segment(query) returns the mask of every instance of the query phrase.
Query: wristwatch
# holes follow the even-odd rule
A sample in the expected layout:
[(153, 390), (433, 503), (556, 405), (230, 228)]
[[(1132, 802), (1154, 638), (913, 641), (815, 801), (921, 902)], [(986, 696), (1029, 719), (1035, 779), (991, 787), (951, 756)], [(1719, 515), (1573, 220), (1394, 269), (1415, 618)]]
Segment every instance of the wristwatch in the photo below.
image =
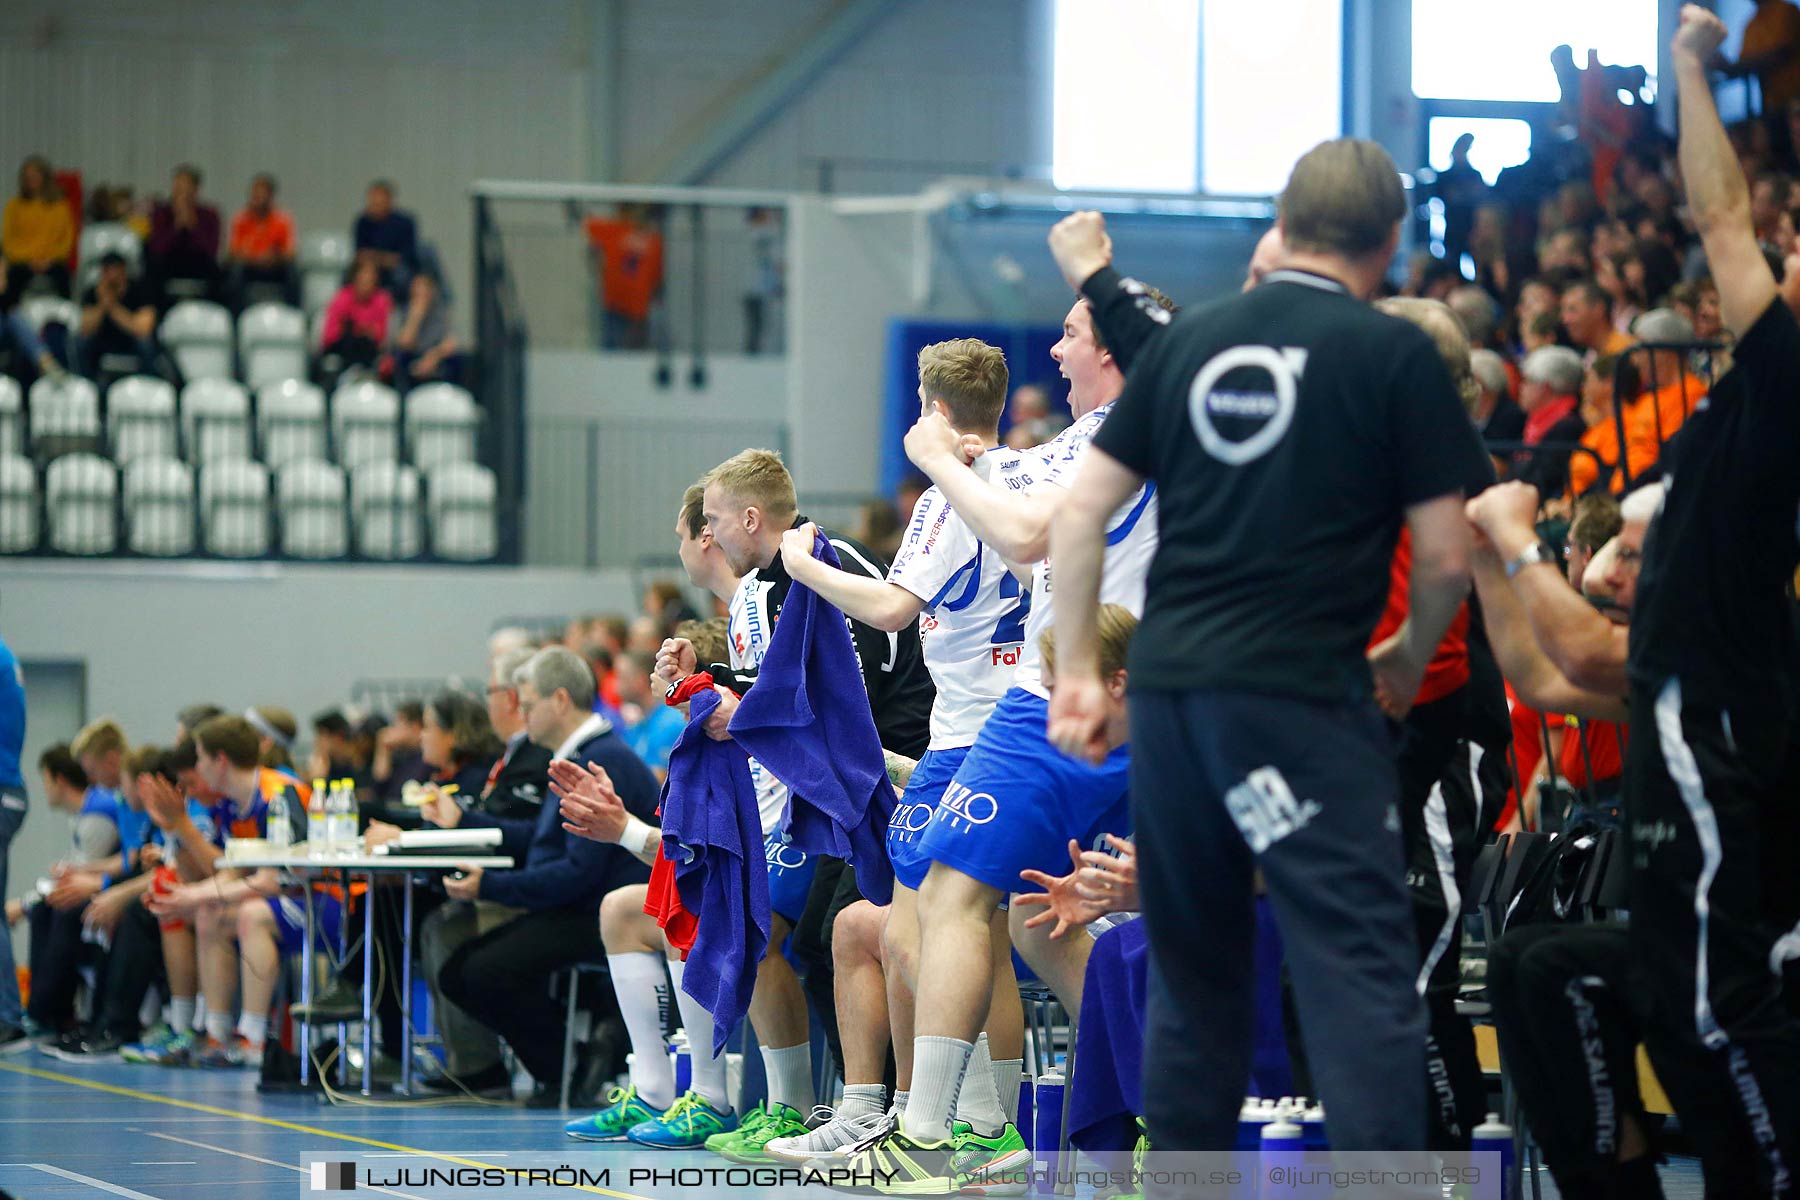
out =
[(1554, 549), (1542, 540), (1528, 546), (1518, 555), (1505, 565), (1505, 573), (1508, 580), (1515, 578), (1518, 573), (1529, 566), (1540, 563), (1557, 564), (1557, 559)]

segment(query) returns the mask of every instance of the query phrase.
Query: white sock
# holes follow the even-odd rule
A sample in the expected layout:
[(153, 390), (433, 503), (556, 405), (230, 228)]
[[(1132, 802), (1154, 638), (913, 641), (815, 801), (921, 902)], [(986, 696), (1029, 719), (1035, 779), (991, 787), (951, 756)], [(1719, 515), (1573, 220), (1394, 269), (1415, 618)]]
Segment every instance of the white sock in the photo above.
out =
[(896, 1090), (892, 1099), (890, 1110), (898, 1114), (903, 1114), (910, 1100), (910, 1090)]
[(714, 1024), (711, 1016), (698, 1000), (690, 996), (680, 988), (686, 963), (672, 958), (668, 963), (683, 1026), (689, 1038), (692, 1077), (690, 1088), (721, 1113), (731, 1113), (732, 1105), (727, 1094), (727, 1059), (724, 1053), (711, 1057), (714, 1034)]
[(770, 1104), (781, 1103), (799, 1112), (803, 1117), (811, 1111), (816, 1101), (815, 1087), (812, 1072), (810, 1042), (803, 1042), (795, 1046), (777, 1049), (762, 1046), (761, 1051), (765, 1066)]
[(1023, 1068), (1023, 1059), (993, 1060), (994, 1076), (1000, 1102), (1009, 1123), (1017, 1124)]
[(884, 1084), (846, 1084), (842, 1099), (836, 1108), (834, 1115), (848, 1119), (871, 1114), (879, 1114), (885, 1111), (886, 1090)]
[(194, 997), (175, 997), (171, 999), (166, 1018), (167, 1023), (175, 1033), (185, 1033), (193, 1028), (195, 1015), (196, 1001)]
[(246, 1012), (240, 1015), (237, 1024), (237, 1032), (241, 1035), (253, 1046), (262, 1047), (266, 1040), (269, 1020), (267, 1016)]
[(206, 1028), (206, 1021), (208, 1014), (208, 1008), (204, 995), (198, 995), (196, 998), (192, 1029), (198, 1031)]
[(955, 1118), (967, 1122), (979, 1136), (995, 1137), (1006, 1124), (1006, 1116), (996, 1085), (994, 1066), (991, 1059), (987, 1034), (981, 1033), (974, 1045), (955, 1104)]
[(630, 1079), (644, 1103), (661, 1112), (674, 1102), (674, 1070), (664, 1044), (664, 1017), (671, 999), (662, 956), (650, 951), (607, 955), (612, 982), (633, 1050)]
[(207, 1036), (213, 1040), (221, 1043), (229, 1041), (233, 1031), (233, 1023), (230, 1014), (216, 1014), (208, 1011), (204, 1019), (204, 1025)]
[(921, 1143), (940, 1143), (950, 1139), (958, 1095), (974, 1049), (971, 1043), (954, 1038), (922, 1035), (915, 1038), (914, 1068), (910, 1098), (903, 1114), (902, 1127), (908, 1137)]

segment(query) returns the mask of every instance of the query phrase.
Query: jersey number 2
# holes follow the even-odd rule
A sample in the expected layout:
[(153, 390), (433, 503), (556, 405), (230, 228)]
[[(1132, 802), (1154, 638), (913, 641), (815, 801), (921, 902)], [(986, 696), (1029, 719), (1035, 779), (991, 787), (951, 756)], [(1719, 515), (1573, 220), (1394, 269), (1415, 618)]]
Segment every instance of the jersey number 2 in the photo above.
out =
[(1002, 599), (1018, 598), (1018, 603), (1000, 618), (992, 637), (992, 645), (1007, 645), (1022, 642), (1024, 626), (1031, 607), (1031, 592), (1023, 590), (1017, 577), (1008, 571), (1001, 580), (999, 594)]

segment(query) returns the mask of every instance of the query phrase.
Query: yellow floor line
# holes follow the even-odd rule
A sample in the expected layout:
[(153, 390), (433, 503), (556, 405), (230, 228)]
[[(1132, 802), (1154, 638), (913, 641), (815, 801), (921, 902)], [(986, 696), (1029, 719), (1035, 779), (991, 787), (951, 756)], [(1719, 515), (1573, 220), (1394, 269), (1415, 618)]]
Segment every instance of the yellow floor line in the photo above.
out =
[[(0, 1070), (119, 1096), (212, 1115), (242, 1120), (266, 1126), (387, 1150), (417, 1155), (464, 1166), (486, 1169), (495, 1168), (498, 1164), (425, 1150), (226, 1108), (170, 1097), (0, 1061)], [(632, 1193), (598, 1187), (578, 1186), (572, 1190), (614, 1197), (618, 1200), (650, 1200)]]

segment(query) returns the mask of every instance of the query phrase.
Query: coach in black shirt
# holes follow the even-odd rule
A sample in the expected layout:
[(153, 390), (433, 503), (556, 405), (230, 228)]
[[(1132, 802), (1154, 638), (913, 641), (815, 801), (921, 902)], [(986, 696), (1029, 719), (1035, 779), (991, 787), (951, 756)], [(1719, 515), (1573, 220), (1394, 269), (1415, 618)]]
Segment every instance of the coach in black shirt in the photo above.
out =
[(1630, 904), (1632, 951), (1649, 1055), (1704, 1163), (1708, 1195), (1792, 1195), (1800, 1180), (1800, 1002), (1782, 989), (1796, 922), (1797, 790), (1789, 748), (1796, 734), (1795, 643), (1786, 594), (1800, 556), (1800, 327), (1783, 301), (1751, 227), (1748, 189), (1714, 106), (1707, 70), (1726, 32), (1716, 15), (1689, 4), (1672, 48), (1680, 107), (1680, 162), (1691, 209), (1719, 292), (1723, 321), (1735, 336), (1734, 369), (1695, 410), (1664, 454), (1666, 499), (1646, 538), (1627, 661), (1633, 717), (1625, 780), (1634, 870)]
[[(1074, 754), (1096, 750), (1101, 696), (1092, 629), (1106, 513), (1146, 479), (1159, 487), (1161, 539), (1131, 660), (1133, 744), (1158, 749), (1132, 758), (1132, 781), (1143, 893), (1152, 949), (1145, 1104), (1153, 1144), (1173, 1150), (1230, 1149), (1249, 1068), (1253, 872), (1261, 867), (1282, 930), (1309, 1052), (1337, 1150), (1418, 1150), (1425, 1144), (1424, 1017), (1414, 983), (1418, 961), (1401, 862), (1392, 742), (1372, 697), (1371, 672), (1391, 711), (1404, 709), (1467, 589), (1463, 482), (1484, 472), (1482, 452), (1437, 351), (1423, 331), (1365, 305), (1394, 254), (1405, 203), (1393, 161), (1374, 143), (1339, 139), (1301, 158), (1280, 201), (1286, 264), (1249, 293), (1189, 313), (1145, 350), (1053, 527), (1051, 556), (1058, 574), (1058, 678), (1051, 709), (1051, 739)], [(1409, 619), (1391, 639), (1364, 653), (1387, 593), (1389, 563), (1403, 520), (1414, 547)]]

